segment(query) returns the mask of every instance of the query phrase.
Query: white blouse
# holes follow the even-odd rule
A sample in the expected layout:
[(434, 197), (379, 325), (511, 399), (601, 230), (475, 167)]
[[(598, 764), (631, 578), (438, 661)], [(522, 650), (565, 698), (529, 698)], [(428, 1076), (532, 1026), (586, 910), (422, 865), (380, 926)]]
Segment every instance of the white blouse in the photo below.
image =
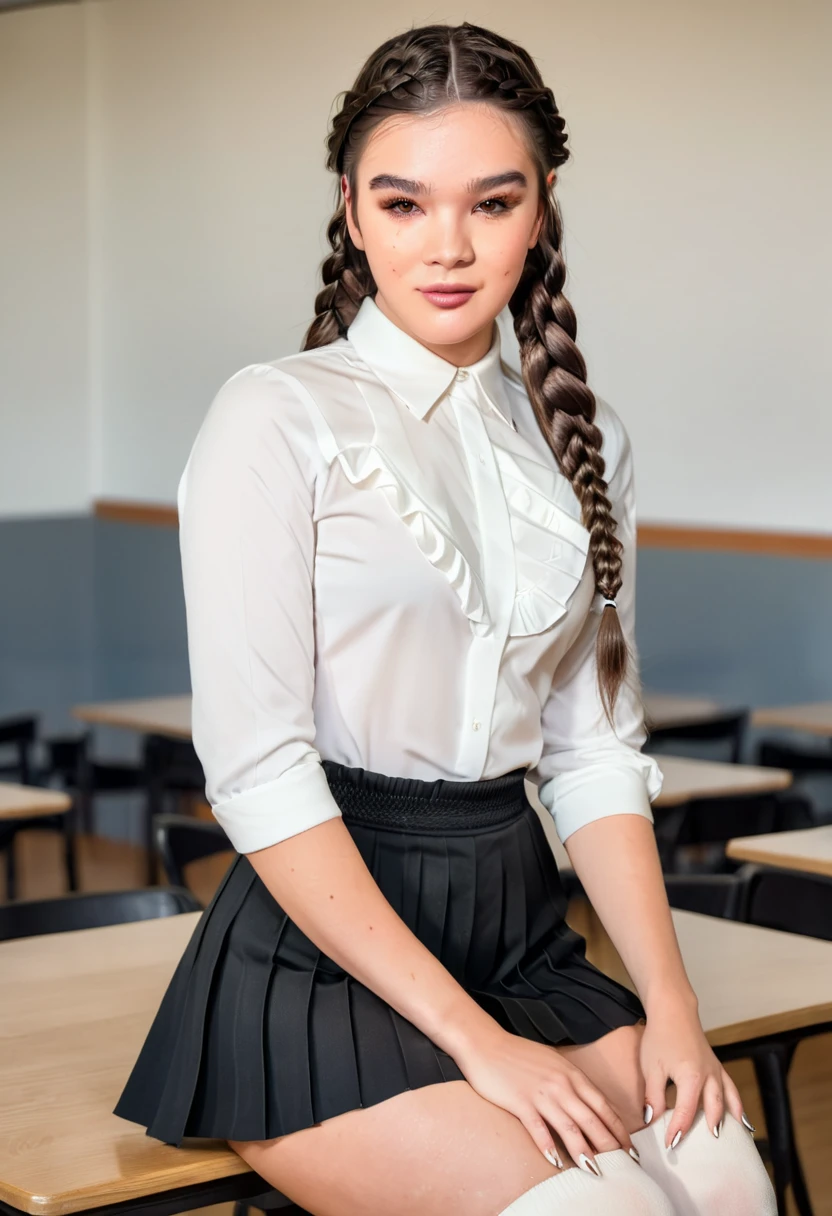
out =
[(617, 611), (636, 660), (616, 703), (614, 734), (604, 716), (596, 685), (595, 641), (601, 610), (579, 503), (541, 434), (518, 369), (500, 356), (508, 315), (498, 318), (491, 348), (481, 360), (459, 370), (400, 329), (367, 296), (346, 336), (322, 347), (242, 368), (220, 388), (199, 430), (179, 485), (180, 540), (193, 697), (193, 741), (206, 775), (207, 800), (238, 852), (256, 851), (341, 814), (321, 766), (321, 757), (395, 776), (476, 781), (525, 767), (562, 840), (590, 820), (626, 812), (648, 817), (663, 780), (657, 762), (640, 750), (646, 738), (634, 638), (636, 555), (633, 462), (626, 428), (607, 402), (596, 403), (609, 491), (625, 555)]

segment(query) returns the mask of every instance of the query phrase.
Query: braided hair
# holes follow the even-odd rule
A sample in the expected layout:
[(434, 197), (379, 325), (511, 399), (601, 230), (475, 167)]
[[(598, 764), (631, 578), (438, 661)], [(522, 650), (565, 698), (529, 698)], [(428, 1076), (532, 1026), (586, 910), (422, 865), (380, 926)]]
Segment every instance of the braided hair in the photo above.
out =
[[(586, 364), (576, 344), (576, 316), (563, 291), (567, 271), (562, 250), (562, 218), (546, 175), (569, 160), (564, 124), (551, 89), (545, 86), (533, 59), (523, 48), (489, 29), (465, 22), (456, 26), (434, 24), (411, 29), (384, 42), (368, 58), (333, 119), (327, 141), (327, 168), (347, 177), (354, 201), (358, 159), (372, 131), (390, 115), (431, 113), (458, 102), (486, 102), (518, 114), (536, 167), (545, 216), (536, 245), (528, 251), (523, 271), (509, 303), (520, 352), (522, 375), (537, 421), (562, 473), (569, 479), (580, 504), (583, 523), (589, 533), (596, 590), (613, 600), (621, 587), (622, 551), (604, 478), (606, 465), (601, 455), (602, 433), (595, 423), (596, 399), (588, 386)], [(346, 203), (339, 190), (339, 202), (326, 231), (332, 251), (321, 264), (323, 285), (315, 300), (315, 317), (304, 336), (303, 351), (344, 337), (364, 298), (377, 290), (366, 254), (351, 241), (346, 218)], [(629, 651), (615, 607), (604, 605), (596, 643), (597, 678), (601, 702), (610, 724), (618, 692), (627, 673)]]

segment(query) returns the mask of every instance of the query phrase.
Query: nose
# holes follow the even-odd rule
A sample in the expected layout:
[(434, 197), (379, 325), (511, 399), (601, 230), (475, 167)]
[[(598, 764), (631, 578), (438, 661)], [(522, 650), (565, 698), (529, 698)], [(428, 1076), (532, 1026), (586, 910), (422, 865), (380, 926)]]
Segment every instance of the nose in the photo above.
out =
[(474, 259), (473, 245), (465, 224), (458, 217), (448, 214), (435, 216), (425, 234), (423, 257), (426, 264), (437, 264), (449, 267), (457, 266), (461, 263), (468, 264)]

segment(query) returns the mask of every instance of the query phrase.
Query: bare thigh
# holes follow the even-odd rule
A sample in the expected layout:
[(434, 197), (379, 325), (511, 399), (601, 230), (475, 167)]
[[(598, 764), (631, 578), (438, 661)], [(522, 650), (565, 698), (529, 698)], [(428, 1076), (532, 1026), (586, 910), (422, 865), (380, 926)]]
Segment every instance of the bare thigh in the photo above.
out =
[[(406, 1091), (376, 1105), (351, 1111), (311, 1127), (273, 1140), (230, 1144), (259, 1175), (314, 1216), (416, 1216), (493, 1216), (531, 1187), (557, 1172), (545, 1159), (517, 1117), (481, 1097), (466, 1081), (451, 1081)], [(643, 1127), (644, 1084), (639, 1062), (642, 1025), (618, 1028), (590, 1044), (559, 1047), (614, 1104), (631, 1133)], [(555, 1136), (566, 1163), (572, 1164), (559, 1137)]]
[(588, 1044), (562, 1046), (558, 1050), (585, 1073), (616, 1109), (631, 1134), (644, 1127), (643, 1116), (645, 1097), (645, 1086), (639, 1059), (641, 1040), (645, 1027), (639, 1024), (619, 1028)]
[(246, 1162), (273, 1186), (315, 1216), (427, 1216), (495, 1216), (529, 1188), (555, 1173), (516, 1116), (480, 1096), (466, 1081), (453, 1080), (405, 1091), (375, 1105), (354, 1110), (274, 1140), (229, 1144)]

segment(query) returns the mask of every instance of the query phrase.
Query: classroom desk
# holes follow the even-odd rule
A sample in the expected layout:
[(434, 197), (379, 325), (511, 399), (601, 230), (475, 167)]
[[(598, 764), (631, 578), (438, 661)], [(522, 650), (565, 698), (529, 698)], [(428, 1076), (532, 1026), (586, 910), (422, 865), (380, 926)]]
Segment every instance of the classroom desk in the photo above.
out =
[(753, 711), (751, 721), (753, 726), (769, 726), (782, 727), (832, 738), (832, 701), (785, 706), (760, 708)]
[(78, 705), (72, 708), (72, 715), (85, 722), (132, 730), (142, 733), (177, 739), (191, 740), (191, 695), (171, 696), (104, 702)]
[(726, 845), (726, 855), (734, 859), (811, 873), (832, 876), (832, 825), (823, 825), (812, 828), (731, 839)]
[(653, 806), (658, 807), (676, 806), (694, 798), (713, 797), (770, 792), (787, 787), (793, 782), (793, 774), (787, 770), (742, 764), (735, 764), (662, 754), (655, 757), (664, 776), (663, 787)]
[(726, 705), (712, 699), (646, 692), (643, 695), (645, 714), (651, 729), (685, 726), (719, 717), (728, 712)]
[[(176, 738), (191, 738), (191, 695), (179, 695), (97, 703), (76, 706), (72, 712), (75, 717), (92, 724), (100, 724)], [(645, 710), (654, 728), (689, 724), (719, 716), (726, 711), (722, 704), (714, 700), (661, 694), (646, 694), (644, 700)]]
[[(221, 1141), (188, 1141), (180, 1150), (154, 1141), (142, 1128), (113, 1116), (112, 1110), (171, 975), (201, 913), (0, 943), (0, 964), (4, 995), (0, 1011), (0, 1206), (13, 1215), (58, 1216), (97, 1209), (101, 1216), (116, 1204), (140, 1199), (143, 1213), (165, 1214), (265, 1193), (270, 1188)], [(824, 1024), (832, 1020), (832, 943), (674, 910), (673, 917), (708, 1039), (715, 1047), (782, 1030)]]
[[(662, 754), (658, 759), (665, 777), (664, 787), (655, 805), (662, 806), (677, 805), (693, 797), (714, 796), (739, 792), (764, 792), (789, 786), (792, 775), (784, 770), (746, 765), (737, 765)], [(191, 697), (187, 695), (111, 702), (76, 706), (72, 711), (74, 716), (90, 723), (102, 724), (170, 738), (191, 739)], [(690, 699), (664, 698), (668, 702), (672, 701), (678, 713), (683, 702), (689, 707), (695, 703)], [(704, 713), (706, 706), (714, 707), (717, 703), (698, 701), (700, 711)]]
[(45, 817), (67, 812), (72, 808), (72, 800), (66, 793), (29, 785), (4, 782), (0, 782), (0, 825), (5, 820), (25, 819)]

